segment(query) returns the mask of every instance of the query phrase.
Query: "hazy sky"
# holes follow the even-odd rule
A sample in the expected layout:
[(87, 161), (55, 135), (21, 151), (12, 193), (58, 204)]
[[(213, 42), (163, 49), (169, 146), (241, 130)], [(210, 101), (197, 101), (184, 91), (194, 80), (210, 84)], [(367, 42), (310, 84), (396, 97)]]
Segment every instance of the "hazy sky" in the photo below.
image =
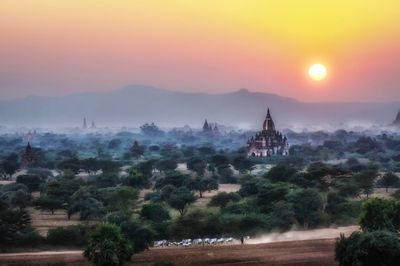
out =
[[(0, 100), (33, 94), (48, 95), (63, 95), (78, 92), (111, 90), (130, 84), (143, 84), (181, 91), (226, 92), (245, 87), (250, 90), (276, 93), (306, 101), (381, 101), (400, 100), (400, 0), (278, 0), (252, 1), (248, 0), (53, 0), (0, 0)], [(324, 63), (328, 69), (328, 79), (319, 82), (311, 81), (307, 75), (308, 66), (316, 62)]]

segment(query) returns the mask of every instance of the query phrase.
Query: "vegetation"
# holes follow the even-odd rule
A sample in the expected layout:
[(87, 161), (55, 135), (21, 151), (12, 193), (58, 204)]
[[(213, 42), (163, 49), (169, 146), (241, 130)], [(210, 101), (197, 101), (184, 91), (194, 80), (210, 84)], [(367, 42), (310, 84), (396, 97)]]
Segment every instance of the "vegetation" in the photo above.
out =
[[(349, 239), (343, 238), (341, 247), (337, 254), (345, 254), (349, 242), (362, 246), (358, 254), (364, 254), (375, 240), (379, 244), (388, 241), (390, 245), (397, 245), (390, 235), (399, 231), (399, 202), (373, 198), (379, 187), (382, 192), (392, 190), (394, 198), (399, 198), (399, 179), (396, 172), (400, 170), (400, 137), (379, 135), (366, 137), (361, 133), (341, 131), (330, 133), (320, 132), (302, 133), (288, 132), (288, 138), (299, 144), (291, 146), (289, 157), (249, 158), (242, 145), (253, 132), (234, 132), (212, 136), (193, 131), (178, 130), (163, 131), (154, 124), (145, 124), (139, 133), (124, 132), (101, 134), (38, 134), (32, 144), (42, 148), (34, 148), (37, 159), (22, 172), (22, 156), (25, 146), (20, 136), (9, 134), (0, 137), (0, 168), (1, 178), (14, 183), (0, 186), (0, 249), (10, 249), (28, 244), (32, 247), (49, 245), (53, 246), (88, 247), (87, 257), (93, 262), (104, 263), (122, 263), (134, 252), (140, 252), (149, 248), (154, 240), (163, 239), (176, 240), (186, 238), (254, 235), (261, 232), (284, 231), (296, 226), (306, 229), (334, 225), (349, 225), (359, 221), (363, 232)], [(30, 223), (32, 207), (52, 214), (65, 213), (68, 218), (81, 220), (79, 225), (50, 229), (46, 237), (40, 237)], [(95, 251), (99, 247), (107, 249), (102, 258)], [(235, 189), (223, 191), (227, 184), (232, 185)]]

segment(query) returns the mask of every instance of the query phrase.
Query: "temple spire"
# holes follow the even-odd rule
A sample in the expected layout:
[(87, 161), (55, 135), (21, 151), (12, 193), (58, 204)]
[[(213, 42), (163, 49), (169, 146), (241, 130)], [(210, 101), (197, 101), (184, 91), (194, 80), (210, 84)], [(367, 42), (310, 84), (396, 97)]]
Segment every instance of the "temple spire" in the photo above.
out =
[(263, 130), (275, 130), (275, 126), (272, 118), (270, 113), (270, 109), (268, 107), (267, 112), (267, 114), (263, 124)]

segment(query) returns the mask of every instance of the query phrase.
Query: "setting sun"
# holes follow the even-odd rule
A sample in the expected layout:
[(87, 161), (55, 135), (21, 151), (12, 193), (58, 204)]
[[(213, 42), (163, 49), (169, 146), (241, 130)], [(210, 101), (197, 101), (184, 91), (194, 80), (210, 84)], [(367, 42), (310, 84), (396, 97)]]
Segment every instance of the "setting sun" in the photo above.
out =
[(319, 64), (314, 64), (309, 68), (308, 73), (311, 79), (318, 81), (321, 80), (325, 79), (327, 75), (327, 71), (325, 66), (321, 64), (317, 63)]

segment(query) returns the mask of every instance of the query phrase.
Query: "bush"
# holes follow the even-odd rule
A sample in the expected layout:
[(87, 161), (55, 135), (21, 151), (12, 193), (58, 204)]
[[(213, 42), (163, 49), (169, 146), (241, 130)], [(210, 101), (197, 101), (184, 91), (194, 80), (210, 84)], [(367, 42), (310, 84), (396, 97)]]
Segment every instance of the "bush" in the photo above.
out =
[(400, 241), (395, 234), (385, 231), (374, 231), (365, 233), (355, 232), (347, 238), (342, 235), (337, 239), (335, 247), (335, 257), (340, 266), (351, 266), (355, 265), (366, 266), (396, 266), (400, 260)]
[(133, 253), (133, 248), (132, 243), (123, 237), (121, 230), (117, 225), (105, 223), (98, 226), (90, 238), (88, 247), (84, 250), (84, 256), (91, 262), (95, 265), (100, 266), (117, 266), (124, 265), (126, 261), (130, 260)]
[(161, 205), (159, 204), (147, 204), (142, 207), (141, 213), (141, 217), (154, 222), (157, 223), (163, 222), (170, 219), (170, 216), (168, 210)]
[(19, 183), (21, 183), (27, 186), (30, 192), (37, 191), (38, 191), (40, 186), (45, 180), (45, 179), (40, 176), (36, 175), (19, 175), (17, 178), (16, 182)]
[(60, 227), (52, 229), (49, 230), (47, 237), (47, 242), (52, 245), (59, 246), (84, 246), (87, 244), (88, 234), (88, 228), (86, 228), (82, 226), (71, 226), (67, 227)]

